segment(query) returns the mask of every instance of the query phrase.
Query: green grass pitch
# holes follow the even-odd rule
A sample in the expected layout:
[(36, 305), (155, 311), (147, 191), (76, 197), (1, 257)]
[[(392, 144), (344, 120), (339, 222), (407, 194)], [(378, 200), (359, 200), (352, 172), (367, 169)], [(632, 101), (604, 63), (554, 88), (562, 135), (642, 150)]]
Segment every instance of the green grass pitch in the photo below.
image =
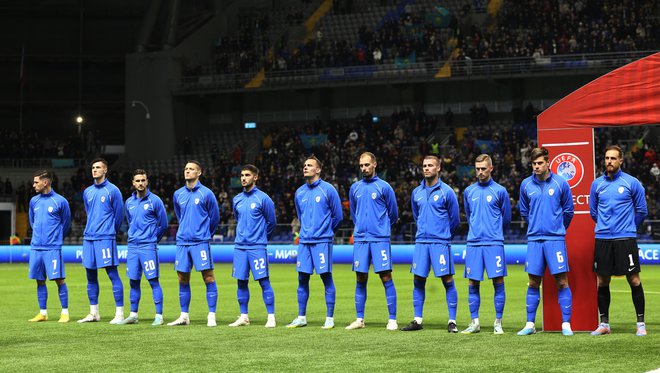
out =
[[(507, 299), (504, 321), (505, 335), (493, 335), (492, 287), (489, 282), (482, 283), (481, 333), (474, 335), (448, 334), (446, 330), (447, 313), (444, 290), (439, 279), (431, 278), (428, 282), (423, 332), (386, 332), (387, 313), (382, 285), (375, 274), (370, 275), (366, 315), (367, 329), (348, 331), (343, 328), (354, 319), (354, 276), (349, 265), (335, 265), (334, 274), (337, 289), (336, 328), (328, 331), (320, 329), (325, 317), (323, 287), (319, 277), (312, 276), (307, 328), (289, 330), (283, 327), (297, 315), (297, 276), (293, 265), (271, 265), (271, 278), (276, 297), (277, 329), (265, 329), (266, 314), (258, 284), (251, 281), (250, 327), (227, 328), (239, 314), (236, 298), (236, 283), (230, 276), (230, 266), (224, 263), (216, 267), (219, 295), (217, 328), (206, 328), (207, 310), (204, 285), (199, 274), (194, 274), (192, 283), (191, 325), (187, 327), (151, 327), (154, 309), (149, 284), (143, 281), (139, 325), (120, 326), (107, 324), (115, 313), (110, 283), (103, 271), (99, 273), (101, 289), (100, 304), (102, 323), (79, 324), (74, 322), (88, 313), (85, 273), (80, 264), (67, 264), (72, 323), (57, 324), (60, 308), (55, 283), (49, 282), (49, 322), (34, 324), (26, 321), (38, 312), (35, 283), (27, 278), (27, 266), (23, 264), (2, 264), (0, 268), (0, 292), (3, 320), (0, 335), (0, 370), (7, 371), (345, 371), (539, 371), (595, 372), (614, 371), (640, 372), (660, 368), (660, 267), (646, 266), (641, 274), (645, 288), (648, 337), (635, 337), (635, 318), (628, 285), (624, 279), (612, 279), (611, 336), (595, 337), (580, 332), (570, 339), (557, 333), (540, 333), (526, 338), (514, 335), (524, 325), (526, 276), (521, 266), (510, 266), (506, 281)], [(398, 265), (393, 274), (398, 294), (398, 318), (401, 327), (412, 319), (412, 276), (405, 265)], [(178, 287), (171, 263), (161, 267), (164, 296), (164, 317), (167, 323), (179, 315)], [(456, 266), (459, 295), (458, 325), (461, 330), (468, 325), (467, 281), (462, 278), (463, 266)], [(122, 265), (120, 272), (124, 281), (126, 315), (129, 308), (128, 285)]]

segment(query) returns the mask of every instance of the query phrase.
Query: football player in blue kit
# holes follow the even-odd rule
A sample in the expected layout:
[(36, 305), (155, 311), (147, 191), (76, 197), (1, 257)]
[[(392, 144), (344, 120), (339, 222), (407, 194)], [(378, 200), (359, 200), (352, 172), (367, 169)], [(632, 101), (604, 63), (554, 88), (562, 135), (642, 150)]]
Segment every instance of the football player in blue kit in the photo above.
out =
[(481, 154), (475, 158), (475, 170), (478, 181), (464, 190), (464, 209), (469, 228), (466, 252), (464, 277), (468, 279), (468, 303), (471, 319), (469, 326), (460, 333), (465, 334), (480, 333), (479, 310), (481, 301), (480, 292), (480, 283), (484, 278), (484, 271), (487, 271), (489, 277), (492, 281), (494, 289), (494, 304), (496, 316), (494, 324), (494, 334), (503, 334), (502, 320), (506, 297), (505, 292), (504, 279), (507, 275), (507, 269), (503, 241), (503, 230), (509, 225), (511, 218), (511, 208), (509, 196), (505, 188), (492, 179), (491, 174), (493, 170), (492, 160), (488, 154)]
[(275, 207), (271, 198), (255, 186), (259, 176), (259, 170), (256, 166), (248, 164), (243, 166), (241, 170), (241, 183), (244, 191), (233, 198), (233, 213), (237, 222), (232, 277), (238, 280), (237, 297), (240, 309), (240, 315), (237, 320), (229, 325), (231, 327), (246, 326), (250, 324), (248, 313), (248, 306), (250, 295), (248, 284), (250, 271), (252, 273), (254, 280), (258, 281), (262, 289), (262, 294), (267, 312), (266, 328), (276, 328), (275, 309), (275, 298), (273, 289), (270, 282), (268, 256), (267, 249), (268, 239), (272, 234), (276, 225)]
[(127, 275), (130, 281), (130, 315), (118, 324), (138, 324), (138, 309), (141, 296), (141, 278), (143, 272), (152, 289), (153, 298), (156, 310), (156, 314), (152, 326), (163, 325), (163, 293), (159, 282), (160, 270), (157, 245), (168, 227), (166, 211), (162, 200), (148, 189), (148, 179), (146, 171), (142, 169), (138, 169), (133, 172), (132, 185), (135, 190), (125, 203), (125, 213), (129, 228), (128, 235)]

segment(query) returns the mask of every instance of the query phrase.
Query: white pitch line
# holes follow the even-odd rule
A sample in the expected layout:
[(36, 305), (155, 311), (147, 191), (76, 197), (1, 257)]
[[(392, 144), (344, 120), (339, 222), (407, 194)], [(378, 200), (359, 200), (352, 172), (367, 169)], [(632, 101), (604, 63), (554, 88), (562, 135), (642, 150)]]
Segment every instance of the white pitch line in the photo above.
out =
[(544, 144), (541, 146), (548, 147), (569, 146), (589, 145), (591, 143), (589, 142), (573, 142), (571, 143), (556, 143)]
[(587, 211), (574, 211), (574, 214), (588, 214), (591, 212)]
[[(624, 293), (630, 293), (630, 291), (628, 290), (610, 290), (611, 292)], [(645, 289), (644, 292), (646, 294), (660, 294), (660, 292), (646, 291)]]

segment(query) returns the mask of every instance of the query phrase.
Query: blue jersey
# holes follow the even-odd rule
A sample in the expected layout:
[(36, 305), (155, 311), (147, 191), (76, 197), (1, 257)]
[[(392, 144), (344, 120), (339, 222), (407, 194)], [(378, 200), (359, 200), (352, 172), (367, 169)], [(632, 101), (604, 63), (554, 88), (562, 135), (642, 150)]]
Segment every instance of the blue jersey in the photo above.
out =
[(116, 235), (119, 231), (123, 220), (123, 199), (121, 193), (117, 187), (106, 179), (101, 184), (94, 184), (86, 188), (83, 193), (84, 204), (87, 215), (87, 223), (83, 235), (84, 240), (91, 240), (116, 239)]
[(127, 221), (129, 226), (128, 233), (128, 248), (154, 247), (160, 240), (168, 228), (167, 221), (167, 217), (164, 205), (161, 199), (156, 195), (147, 190), (146, 195), (142, 198), (137, 198), (137, 191), (125, 201), (125, 212)]
[(69, 232), (71, 225), (71, 214), (69, 205), (67, 200), (52, 189), (49, 193), (36, 195), (30, 200), (28, 213), (30, 226), (32, 227), (31, 249), (44, 250), (61, 249), (63, 239)]
[(375, 176), (368, 180), (361, 180), (354, 183), (351, 187), (349, 193), (350, 210), (354, 225), (354, 242), (365, 242), (390, 241), (390, 226), (396, 222), (398, 218), (398, 213), (396, 197), (392, 188), (388, 183)]
[(426, 185), (426, 180), (423, 180), (420, 185), (413, 190), (411, 197), (411, 204), (413, 217), (417, 224), (417, 230), (415, 240), (416, 243), (450, 243), (456, 229), (460, 222), (460, 214), (457, 197), (451, 187), (439, 180), (436, 184), (430, 187)]
[(511, 208), (509, 196), (505, 188), (491, 179), (485, 183), (476, 182), (465, 189), (464, 194), (464, 208), (469, 227), (469, 231), (467, 241), (468, 245), (481, 246), (502, 245), (504, 240), (503, 231), (509, 224), (511, 220)]
[(173, 203), (174, 211), (179, 223), (176, 239), (178, 245), (194, 245), (205, 242), (209, 242), (217, 228), (220, 220), (218, 203), (213, 192), (198, 181), (191, 190), (185, 186), (174, 192), (173, 199)]
[(611, 178), (605, 174), (592, 182), (589, 201), (591, 218), (596, 222), (595, 233), (596, 238), (603, 239), (636, 238), (636, 231), (648, 214), (644, 188), (638, 179), (620, 170)]
[(276, 225), (276, 221), (274, 204), (272, 200), (268, 195), (254, 186), (249, 192), (244, 191), (233, 198), (233, 208), (234, 216), (237, 222), (235, 243), (235, 247), (239, 249), (263, 249), (267, 247), (268, 239), (273, 232)]
[(527, 236), (529, 241), (556, 240), (564, 240), (566, 231), (574, 215), (574, 208), (572, 200), (572, 193), (568, 184), (564, 178), (550, 172), (548, 178), (544, 181), (539, 180), (533, 174), (521, 182), (519, 203), (521, 217), (528, 222)]
[(311, 184), (304, 183), (295, 193), (295, 206), (298, 217), (300, 221), (300, 243), (311, 243), (332, 242), (334, 233), (339, 226), (342, 220), (342, 208), (340, 199), (337, 190), (330, 184), (320, 179)]

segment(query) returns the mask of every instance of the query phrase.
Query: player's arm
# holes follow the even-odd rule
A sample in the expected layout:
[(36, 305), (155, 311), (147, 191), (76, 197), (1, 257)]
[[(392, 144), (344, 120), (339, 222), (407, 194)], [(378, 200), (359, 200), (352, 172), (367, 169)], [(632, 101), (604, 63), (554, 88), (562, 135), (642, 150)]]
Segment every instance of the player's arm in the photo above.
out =
[(448, 187), (446, 191), (447, 199), (446, 197), (447, 209), (448, 213), (450, 222), (450, 232), (453, 239), (453, 237), (455, 232), (460, 223), (460, 211), (457, 198), (455, 194), (452, 189)]
[(574, 215), (574, 206), (573, 204), (572, 193), (566, 181), (562, 185), (561, 203), (562, 207), (563, 223), (565, 229), (568, 229)]
[(351, 217), (354, 224), (355, 224), (356, 220), (356, 209), (357, 201), (355, 197), (355, 184), (352, 185), (349, 191), (349, 205)]
[(213, 192), (210, 192), (206, 199), (207, 209), (209, 215), (210, 221), (210, 227), (209, 225), (210, 234), (213, 235), (217, 229), (220, 221), (219, 207), (217, 201)]
[(34, 199), (31, 199), (29, 205), (28, 215), (29, 221), (31, 228), (34, 228), (34, 210), (33, 212), (34, 206)]
[(115, 232), (119, 234), (124, 217), (123, 199), (121, 193), (117, 187), (112, 192), (112, 200), (114, 216), (115, 228)]
[(168, 228), (167, 220), (167, 216), (163, 202), (160, 198), (156, 198), (156, 203), (154, 207), (154, 212), (156, 213), (158, 222), (157, 235), (157, 243), (161, 240)]
[(635, 213), (635, 224), (638, 229), (639, 227), (648, 214), (647, 204), (645, 197), (645, 192), (640, 182), (631, 183), (631, 190), (633, 202)]
[(385, 200), (390, 221), (391, 225), (395, 224), (398, 219), (398, 208), (395, 194), (393, 188), (388, 184), (386, 190), (385, 196)]
[(470, 219), (471, 211), (469, 203), (469, 191), (466, 187), (463, 194), (463, 199), (464, 203), (463, 204), (466, 217), (466, 220), (469, 225)]
[(330, 209), (332, 221), (332, 228), (335, 232), (340, 225), (343, 219), (343, 213), (340, 198), (338, 193), (334, 187), (330, 187), (328, 192)]
[(508, 193), (503, 187), (500, 193), (501, 204), (500, 209), (502, 216), (502, 229), (507, 228), (511, 221), (511, 208), (510, 199)]
[(173, 209), (178, 222), (180, 223), (181, 215), (180, 206), (178, 200), (178, 195), (176, 191), (175, 192), (173, 195), (172, 204), (173, 202)]
[(62, 227), (62, 237), (65, 237), (70, 232), (71, 224), (71, 212), (69, 204), (67, 200), (63, 196), (61, 199), (60, 212), (60, 216)]
[(268, 197), (264, 199), (263, 207), (262, 207), (265, 220), (266, 220), (266, 232), (269, 239), (274, 231), (276, 226), (276, 219), (274, 203), (271, 198)]
[(529, 221), (528, 217), (529, 213), (529, 200), (525, 189), (527, 184), (523, 183), (520, 188), (519, 201), (519, 207), (521, 218), (527, 222)]
[(411, 194), (411, 199), (410, 201), (413, 218), (415, 222), (418, 220), (419, 208), (415, 200), (415, 189), (413, 189), (413, 191)]
[(598, 194), (596, 182), (593, 182), (590, 189), (589, 205), (590, 211), (590, 215), (593, 221), (597, 223), (598, 219), (598, 211), (597, 213), (599, 199), (598, 201)]

